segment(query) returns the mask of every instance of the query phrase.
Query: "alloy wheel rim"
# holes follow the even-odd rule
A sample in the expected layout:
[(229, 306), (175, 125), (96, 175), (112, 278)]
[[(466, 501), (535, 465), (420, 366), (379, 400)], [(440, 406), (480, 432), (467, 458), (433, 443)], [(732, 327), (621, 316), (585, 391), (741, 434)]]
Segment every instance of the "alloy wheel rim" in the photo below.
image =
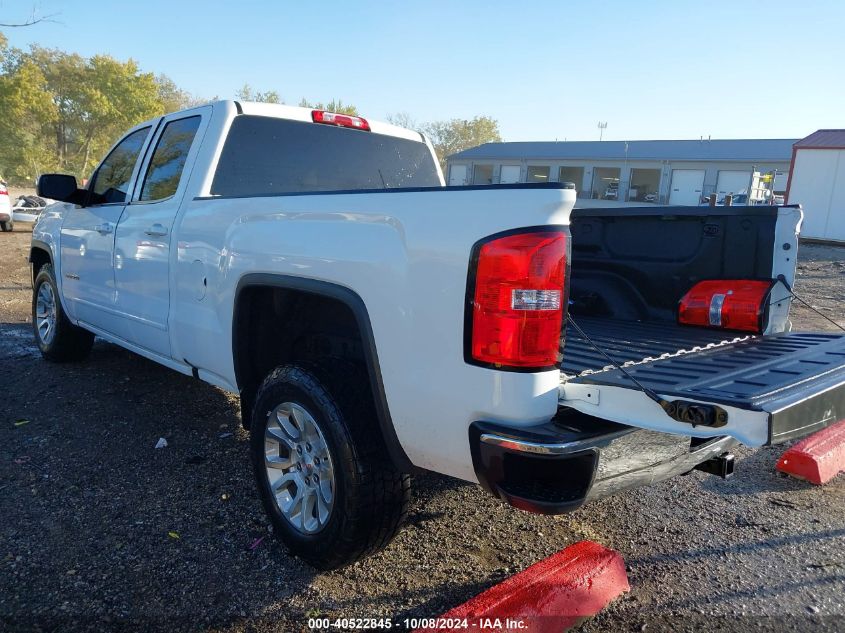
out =
[(269, 413), (265, 429), (265, 468), (271, 493), (282, 515), (293, 528), (305, 534), (313, 534), (325, 528), (331, 515), (335, 498), (335, 481), (333, 464), (325, 437), (312, 415), (300, 405), (292, 402), (283, 402)]
[(45, 282), (40, 285), (37, 294), (35, 315), (37, 332), (40, 340), (44, 345), (49, 345), (54, 340), (56, 324), (56, 306), (55, 295), (50, 284)]

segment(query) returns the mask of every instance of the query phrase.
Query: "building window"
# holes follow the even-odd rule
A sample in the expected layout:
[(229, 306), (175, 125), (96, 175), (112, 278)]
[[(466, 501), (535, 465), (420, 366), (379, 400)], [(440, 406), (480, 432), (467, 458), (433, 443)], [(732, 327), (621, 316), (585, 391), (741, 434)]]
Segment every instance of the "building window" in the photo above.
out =
[(660, 185), (660, 179), (661, 173), (659, 169), (632, 168), (630, 176), (630, 184), (628, 192), (628, 200), (632, 201), (657, 202)]
[(488, 185), (493, 183), (493, 165), (475, 165), (473, 168), (473, 184), (478, 185)]
[(527, 182), (549, 182), (550, 172), (550, 167), (546, 166), (528, 166), (527, 177)]
[(581, 197), (584, 177), (584, 167), (577, 167), (565, 166), (559, 168), (558, 181), (562, 183), (570, 182), (574, 184), (578, 195)]
[(593, 169), (592, 195), (592, 199), (620, 200), (619, 193), (619, 187), (621, 171), (619, 168), (597, 167)]

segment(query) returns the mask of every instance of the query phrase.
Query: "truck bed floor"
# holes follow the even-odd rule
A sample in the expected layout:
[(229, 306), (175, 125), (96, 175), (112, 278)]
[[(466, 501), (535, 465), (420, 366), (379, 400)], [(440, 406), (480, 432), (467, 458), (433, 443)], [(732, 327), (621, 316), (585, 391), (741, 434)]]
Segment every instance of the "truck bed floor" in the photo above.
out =
[[(683, 350), (689, 351), (699, 347), (722, 345), (749, 337), (739, 332), (730, 332), (678, 325), (670, 322), (637, 322), (598, 317), (574, 317), (575, 321), (590, 338), (617, 363), (638, 362), (668, 354), (675, 354)], [(609, 364), (572, 326), (567, 326), (562, 371), (569, 376), (603, 370)]]

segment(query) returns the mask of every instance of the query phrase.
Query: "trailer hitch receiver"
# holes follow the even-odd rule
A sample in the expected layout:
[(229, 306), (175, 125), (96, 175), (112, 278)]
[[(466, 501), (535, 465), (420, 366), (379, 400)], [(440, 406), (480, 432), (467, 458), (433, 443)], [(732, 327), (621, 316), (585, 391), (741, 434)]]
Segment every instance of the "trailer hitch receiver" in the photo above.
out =
[(733, 476), (734, 472), (735, 456), (730, 453), (722, 453), (724, 454), (709, 459), (695, 466), (695, 470), (699, 470), (709, 474), (715, 475), (723, 479), (727, 479)]

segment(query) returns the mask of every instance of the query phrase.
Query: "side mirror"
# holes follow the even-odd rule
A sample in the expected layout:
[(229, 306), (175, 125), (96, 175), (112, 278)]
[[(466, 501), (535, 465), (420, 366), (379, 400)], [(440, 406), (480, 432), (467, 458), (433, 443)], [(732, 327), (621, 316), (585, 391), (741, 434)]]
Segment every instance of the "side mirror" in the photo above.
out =
[(71, 175), (59, 174), (42, 174), (38, 179), (36, 186), (37, 195), (41, 197), (77, 204), (81, 204), (84, 198), (84, 191), (79, 189), (75, 177)]

